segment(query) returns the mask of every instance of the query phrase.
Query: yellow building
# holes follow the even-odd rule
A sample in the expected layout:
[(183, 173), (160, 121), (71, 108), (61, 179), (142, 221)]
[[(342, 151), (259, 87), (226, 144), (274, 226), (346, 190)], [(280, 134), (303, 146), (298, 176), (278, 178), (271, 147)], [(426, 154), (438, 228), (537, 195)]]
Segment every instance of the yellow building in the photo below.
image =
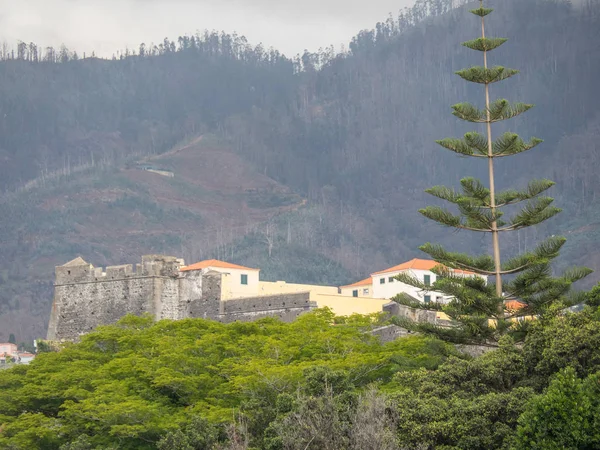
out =
[(372, 278), (370, 277), (360, 281), (340, 288), (340, 293), (345, 296), (349, 296), (357, 298), (365, 297), (369, 298), (373, 298), (373, 287)]
[(223, 279), (221, 297), (223, 300), (257, 296), (259, 291), (259, 269), (245, 267), (223, 261), (214, 259), (202, 261), (179, 269), (183, 272), (192, 271), (200, 271), (204, 273), (211, 271), (215, 271), (226, 275)]
[(268, 296), (283, 294), (301, 293), (306, 292), (310, 293), (310, 300), (315, 302), (319, 308), (328, 307), (338, 316), (349, 316), (353, 314), (369, 314), (382, 312), (384, 304), (390, 301), (383, 299), (373, 299), (370, 294), (371, 290), (370, 279), (340, 288), (336, 286), (329, 286), (289, 283), (282, 281), (269, 282), (265, 281), (259, 281), (259, 274), (260, 270), (213, 259), (199, 262), (182, 268), (181, 271), (188, 271), (199, 270), (205, 273), (209, 271), (216, 271), (223, 274), (221, 282), (221, 300), (229, 300), (242, 298)]

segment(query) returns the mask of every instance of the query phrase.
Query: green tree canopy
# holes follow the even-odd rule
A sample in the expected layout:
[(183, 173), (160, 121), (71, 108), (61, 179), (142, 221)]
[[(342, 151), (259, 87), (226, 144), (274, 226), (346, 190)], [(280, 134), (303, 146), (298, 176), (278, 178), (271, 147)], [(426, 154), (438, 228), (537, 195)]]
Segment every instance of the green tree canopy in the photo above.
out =
[[(367, 332), (376, 318), (356, 316), (334, 326), (334, 316), (329, 310), (318, 310), (289, 324), (273, 319), (264, 319), (256, 322), (224, 324), (198, 319), (152, 322), (152, 318), (126, 317), (114, 326), (105, 326), (60, 351), (40, 354), (31, 364), (0, 373), (0, 448), (9, 448), (10, 444), (25, 449), (57, 449), (59, 445), (86, 440), (92, 448), (116, 445), (121, 449), (155, 449), (158, 442), (182, 441), (186, 446), (216, 439), (212, 427), (231, 422), (233, 410), (243, 410), (252, 432), (260, 439), (261, 430), (275, 417), (277, 398), (283, 392), (293, 393), (305, 377), (306, 371), (316, 367), (335, 371), (355, 389), (376, 381), (388, 382), (399, 369), (436, 368), (448, 355), (456, 353), (451, 347), (424, 337), (413, 337), (383, 345)], [(205, 429), (199, 420), (208, 421), (211, 425)], [(314, 390), (320, 386), (316, 380), (310, 384)], [(318, 373), (308, 379), (319, 380)], [(185, 440), (176, 430), (183, 430)]]

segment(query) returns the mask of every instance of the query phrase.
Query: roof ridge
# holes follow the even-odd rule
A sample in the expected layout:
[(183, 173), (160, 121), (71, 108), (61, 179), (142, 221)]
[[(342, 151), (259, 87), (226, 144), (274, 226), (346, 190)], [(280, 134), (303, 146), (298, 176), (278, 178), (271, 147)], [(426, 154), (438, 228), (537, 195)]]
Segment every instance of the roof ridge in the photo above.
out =
[(261, 269), (247, 267), (229, 262), (216, 259), (208, 259), (192, 264), (180, 268), (181, 272), (204, 269), (210, 267), (216, 267), (226, 269), (232, 269), (254, 271), (258, 271)]

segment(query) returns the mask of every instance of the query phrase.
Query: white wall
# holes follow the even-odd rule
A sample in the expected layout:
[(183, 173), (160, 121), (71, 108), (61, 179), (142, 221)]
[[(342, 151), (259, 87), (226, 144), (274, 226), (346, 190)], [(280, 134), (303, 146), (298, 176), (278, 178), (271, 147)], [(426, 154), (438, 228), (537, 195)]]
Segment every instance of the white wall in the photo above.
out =
[[(434, 291), (430, 291), (426, 292), (419, 289), (396, 280), (389, 281), (393, 277), (405, 272), (409, 274), (423, 282), (425, 281), (425, 276), (429, 274), (431, 286), (436, 281), (437, 275), (432, 272), (427, 270), (410, 269), (400, 272), (400, 271), (383, 274), (372, 275), (373, 287), (373, 298), (381, 298), (390, 299), (401, 293), (405, 293), (419, 300), (424, 301), (426, 296), (429, 296), (430, 301), (447, 302), (452, 298), (440, 292)], [(472, 276), (479, 276), (487, 281), (487, 277), (479, 275)], [(381, 281), (382, 277), (385, 281), (382, 285)]]
[[(444, 295), (439, 292), (423, 292), (419, 289), (396, 280), (390, 281), (390, 278), (397, 276), (401, 273), (405, 272), (417, 278), (422, 282), (424, 282), (425, 275), (429, 275), (431, 285), (435, 282), (437, 276), (433, 272), (423, 270), (411, 269), (407, 271), (400, 271), (374, 275), (372, 276), (373, 286), (373, 297), (376, 298), (390, 299), (401, 293), (405, 293), (419, 300), (424, 301), (426, 295), (429, 296), (431, 301), (444, 301)], [(383, 278), (384, 284), (380, 283)]]

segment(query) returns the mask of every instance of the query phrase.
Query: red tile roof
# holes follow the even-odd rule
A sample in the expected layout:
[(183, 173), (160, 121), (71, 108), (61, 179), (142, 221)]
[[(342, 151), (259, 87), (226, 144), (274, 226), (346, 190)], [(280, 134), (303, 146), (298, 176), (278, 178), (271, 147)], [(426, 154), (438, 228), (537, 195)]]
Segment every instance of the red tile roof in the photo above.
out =
[(372, 278), (370, 277), (368, 278), (349, 285), (343, 286), (341, 287), (344, 288), (357, 287), (371, 285), (372, 283)]
[(517, 311), (526, 307), (526, 303), (520, 301), (515, 299), (511, 299), (504, 302), (506, 309), (510, 311)]
[(179, 269), (183, 272), (188, 271), (200, 270), (211, 267), (230, 269), (246, 270), (251, 271), (258, 271), (261, 269), (250, 268), (218, 260), (214, 259), (202, 261)]
[[(371, 275), (377, 275), (413, 269), (418, 270), (432, 270), (435, 266), (441, 265), (435, 261), (431, 260), (416, 259), (415, 259), (390, 268), (379, 272), (374, 273)], [(454, 269), (454, 273), (474, 274), (473, 272), (456, 269)]]

